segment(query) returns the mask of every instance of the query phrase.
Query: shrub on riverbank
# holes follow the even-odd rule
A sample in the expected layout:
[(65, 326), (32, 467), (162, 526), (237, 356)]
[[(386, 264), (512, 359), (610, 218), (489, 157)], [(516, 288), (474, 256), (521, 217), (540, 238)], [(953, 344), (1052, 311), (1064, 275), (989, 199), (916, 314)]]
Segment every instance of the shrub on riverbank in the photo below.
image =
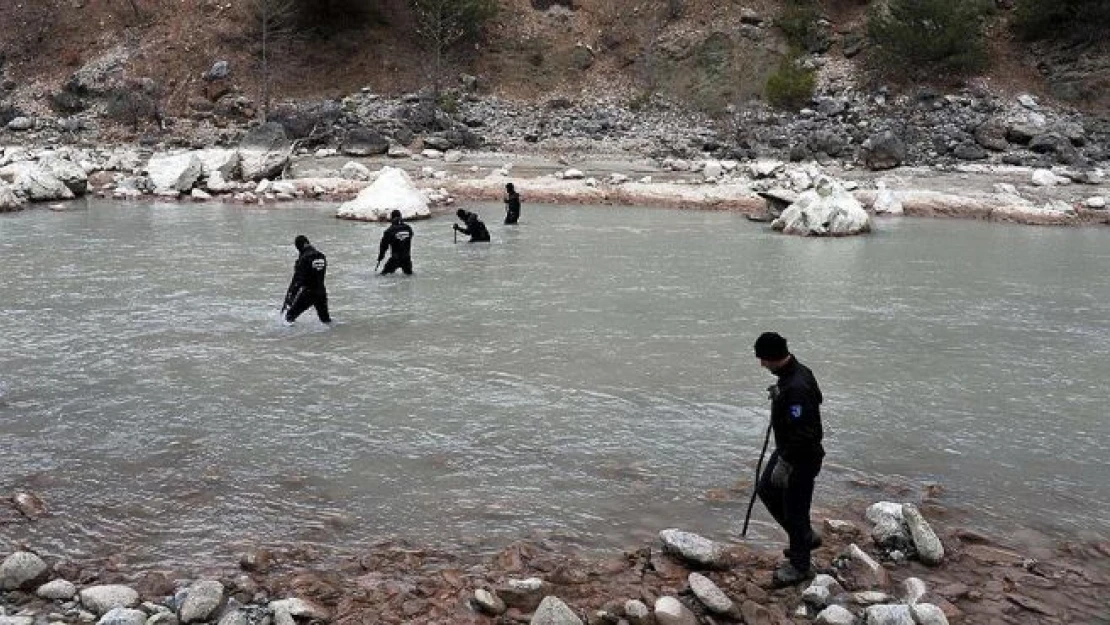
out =
[(874, 61), (885, 70), (918, 74), (941, 71), (965, 74), (984, 68), (987, 58), (985, 41), (980, 24), (990, 8), (983, 0), (890, 0), (889, 3), (878, 3), (871, 9), (868, 25), (868, 35), (879, 52)]

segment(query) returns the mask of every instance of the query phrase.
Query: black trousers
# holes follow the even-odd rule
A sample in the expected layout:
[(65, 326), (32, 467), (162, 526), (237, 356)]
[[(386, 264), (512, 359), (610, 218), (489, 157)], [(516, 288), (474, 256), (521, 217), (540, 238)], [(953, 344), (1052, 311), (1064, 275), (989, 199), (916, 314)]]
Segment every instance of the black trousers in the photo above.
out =
[(518, 220), (520, 215), (519, 211), (511, 211), (511, 210), (507, 212), (504, 222), (504, 224), (509, 225), (516, 224)]
[(813, 532), (810, 522), (810, 512), (816, 477), (820, 471), (821, 461), (805, 466), (794, 466), (785, 487), (772, 484), (771, 476), (780, 459), (777, 449), (772, 455), (760, 478), (758, 489), (759, 497), (776, 522), (786, 531), (789, 537), (788, 557), (792, 565), (800, 571), (808, 571), (810, 567), (810, 542), (813, 536)]
[(407, 258), (399, 259), (391, 256), (386, 262), (380, 274), (386, 275), (394, 273), (397, 269), (401, 269), (405, 275), (411, 275), (413, 272), (411, 258)]
[(322, 289), (317, 291), (301, 288), (294, 297), (293, 301), (286, 313), (286, 321), (293, 322), (310, 307), (315, 307), (318, 316), (321, 322), (326, 323), (330, 323), (331, 319), (329, 314), (327, 296), (326, 290)]

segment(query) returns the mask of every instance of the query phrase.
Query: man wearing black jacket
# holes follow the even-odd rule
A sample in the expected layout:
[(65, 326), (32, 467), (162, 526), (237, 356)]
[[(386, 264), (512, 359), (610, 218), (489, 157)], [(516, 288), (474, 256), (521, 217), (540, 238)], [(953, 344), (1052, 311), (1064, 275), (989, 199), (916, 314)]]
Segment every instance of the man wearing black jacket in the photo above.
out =
[(758, 494), (767, 509), (789, 536), (789, 547), (784, 552), (788, 559), (774, 572), (773, 581), (777, 587), (796, 584), (812, 576), (810, 552), (821, 545), (821, 539), (810, 526), (810, 510), (816, 477), (819, 473), (824, 455), (820, 409), (823, 398), (818, 384), (810, 369), (798, 361), (788, 350), (786, 339), (777, 333), (769, 332), (760, 335), (753, 346), (761, 365), (778, 377), (777, 383), (768, 388), (772, 399), (771, 424), (775, 440), (775, 449), (759, 481)]
[(515, 189), (513, 183), (506, 183), (506, 195), (504, 199), (506, 206), (506, 214), (504, 222), (507, 226), (516, 224), (520, 216), (521, 208), (521, 202), (519, 193)]
[(378, 261), (380, 265), (388, 248), (391, 256), (380, 273), (383, 275), (393, 274), (399, 267), (406, 275), (411, 275), (413, 271), (410, 253), (412, 239), (414, 235), (412, 228), (402, 221), (402, 216), (400, 210), (393, 210), (391, 214), (391, 225), (383, 234), (380, 244)]
[(326, 256), (314, 248), (305, 235), (298, 235), (293, 242), (299, 254), (294, 267), (294, 273), (286, 295), (282, 310), (285, 314), (286, 324), (292, 324), (296, 318), (310, 307), (314, 307), (321, 322), (330, 324), (331, 320), (328, 310), (327, 294), (324, 282), (327, 268)]
[(490, 235), (488, 230), (477, 214), (463, 209), (458, 209), (456, 213), (458, 219), (464, 222), (465, 227), (460, 228), (458, 224), (453, 224), (453, 229), (471, 237), (469, 242), (486, 242), (490, 241)]

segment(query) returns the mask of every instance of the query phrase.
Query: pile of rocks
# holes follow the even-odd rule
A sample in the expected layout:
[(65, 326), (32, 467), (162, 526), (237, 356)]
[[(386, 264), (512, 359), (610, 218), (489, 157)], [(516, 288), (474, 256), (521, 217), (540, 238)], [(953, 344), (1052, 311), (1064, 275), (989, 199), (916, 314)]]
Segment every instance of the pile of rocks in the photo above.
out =
[(963, 529), (949, 531), (944, 544), (915, 505), (879, 501), (866, 510), (867, 530), (851, 520), (824, 520), (824, 545), (814, 554), (819, 574), (807, 584), (783, 589), (771, 588), (771, 573), (780, 555), (716, 541), (677, 529), (663, 530), (653, 544), (602, 560), (580, 558), (566, 548), (535, 542), (517, 542), (479, 563), (452, 554), (393, 543), (377, 546), (339, 563), (332, 561), (313, 567), (293, 563), (295, 556), (257, 549), (243, 555), (235, 572), (197, 577), (159, 570), (126, 574), (117, 565), (94, 568), (59, 559), (52, 565), (28, 550), (13, 552), (0, 563), (0, 621), (8, 625), (34, 625), (95, 622), (99, 625), (171, 625), (201, 623), (224, 625), (268, 625), (381, 623), (491, 625), (495, 623), (529, 623), (536, 625), (707, 625), (740, 622), (752, 625), (781, 625), (803, 621), (832, 625), (939, 625), (951, 622), (1080, 623), (1105, 613), (1101, 601), (1110, 583), (1105, 570), (1110, 545), (1072, 543), (1067, 550), (1050, 554), (1041, 548), (1042, 562), (998, 545), (987, 536)]

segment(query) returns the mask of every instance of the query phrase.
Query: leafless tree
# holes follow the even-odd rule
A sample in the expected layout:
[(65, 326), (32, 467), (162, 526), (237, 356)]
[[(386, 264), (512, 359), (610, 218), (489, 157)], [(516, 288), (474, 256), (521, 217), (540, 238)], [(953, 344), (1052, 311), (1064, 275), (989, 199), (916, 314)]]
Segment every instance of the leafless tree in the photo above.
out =
[(261, 83), (260, 110), (264, 121), (268, 116), (271, 97), (271, 63), (274, 50), (282, 43), (288, 42), (293, 34), (297, 7), (297, 0), (246, 0), (250, 18), (253, 22), (260, 45)]
[(468, 38), (477, 35), (485, 21), (496, 13), (496, 0), (409, 0), (415, 19), (416, 34), (425, 41), (431, 55), (433, 88), (438, 96), (442, 86), (444, 68), (449, 52), (458, 44)]

